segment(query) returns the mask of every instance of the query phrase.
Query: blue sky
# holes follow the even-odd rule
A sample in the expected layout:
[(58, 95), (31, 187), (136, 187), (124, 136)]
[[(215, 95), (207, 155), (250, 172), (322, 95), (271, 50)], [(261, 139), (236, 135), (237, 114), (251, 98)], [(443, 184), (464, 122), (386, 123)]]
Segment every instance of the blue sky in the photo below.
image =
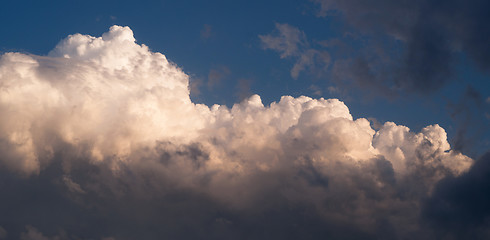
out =
[[(217, 169), (206, 169), (206, 176), (199, 171), (176, 169), (177, 172), (199, 177), (189, 179), (205, 186), (209, 179), (211, 190), (195, 191), (194, 185), (163, 190), (151, 184), (162, 180), (187, 182), (143, 161), (130, 161), (118, 165), (121, 176), (108, 174), (114, 171), (112, 145), (109, 147), (90, 138), (85, 143), (71, 143), (63, 137), (60, 144), (55, 136), (45, 142), (53, 141), (50, 160), (37, 160), (37, 177), (24, 180), (4, 169), (16, 168), (7, 158), (17, 159), (0, 135), (0, 152), (5, 151), (5, 159), (0, 156), (0, 173), (7, 172), (3, 179), (0, 177), (0, 188), (19, 185), (19, 196), (35, 189), (47, 188), (55, 197), (44, 196), (37, 206), (56, 209), (56, 204), (42, 204), (53, 200), (53, 203), (63, 202), (63, 208), (78, 213), (83, 222), (109, 221), (111, 218), (98, 216), (99, 206), (107, 216), (124, 219), (119, 223), (127, 227), (133, 220), (130, 213), (120, 209), (137, 206), (141, 226), (129, 227), (127, 232), (114, 230), (122, 227), (119, 224), (97, 228), (95, 232), (81, 237), (137, 238), (147, 229), (146, 221), (171, 221), (177, 215), (177, 233), (185, 232), (185, 224), (204, 229), (201, 219), (216, 218), (215, 224), (233, 222), (243, 224), (227, 232), (213, 225), (219, 237), (234, 236), (235, 230), (243, 236), (251, 228), (250, 238), (262, 238), (256, 227), (265, 223), (268, 227), (282, 229), (268, 222), (298, 224), (303, 227), (290, 236), (305, 236), (305, 232), (313, 232), (311, 236), (343, 236), (351, 239), (379, 238), (380, 234), (396, 234), (386, 238), (445, 235), (445, 232), (457, 238), (489, 235), (471, 235), (474, 225), (483, 228), (488, 225), (478, 225), (490, 216), (486, 207), (481, 216), (471, 207), (480, 189), (488, 189), (489, 181), (477, 177), (488, 172), (490, 150), (490, 3), (485, 0), (451, 0), (441, 4), (440, 1), (415, 1), (372, 0), (170, 1), (3, 1), (0, 9), (0, 54), (20, 52), (40, 61), (68, 35), (79, 33), (96, 37), (108, 32), (112, 25), (131, 27), (137, 44), (147, 45), (152, 52), (160, 52), (188, 75), (193, 103), (226, 105), (230, 108), (237, 103), (236, 119), (253, 116), (248, 97), (259, 94), (265, 106), (279, 101), (285, 94), (296, 98), (305, 95), (315, 99), (337, 98), (345, 103), (354, 119), (367, 118), (374, 130), (394, 131), (386, 121), (409, 127), (412, 132), (430, 131), (423, 139), (430, 139), (430, 146), (439, 146), (442, 151), (437, 154), (453, 154), (464, 166), (466, 158), (459, 152), (477, 161), (481, 169), (472, 168), (460, 178), (460, 171), (447, 175), (449, 180), (416, 179), (430, 171), (423, 167), (403, 176), (405, 170), (396, 168), (395, 153), (386, 151), (383, 138), (375, 146), (383, 152), (383, 159), (375, 159), (372, 165), (362, 165), (386, 181), (399, 181), (387, 190), (361, 177), (356, 180), (370, 182), (351, 191), (358, 192), (371, 191), (375, 203), (378, 196), (400, 218), (375, 210), (377, 231), (364, 233), (363, 227), (371, 226), (361, 220), (353, 225), (338, 222), (341, 230), (337, 230), (335, 217), (315, 213), (322, 212), (315, 207), (331, 200), (336, 211), (335, 201), (326, 197), (317, 203), (317, 188), (325, 188), (328, 195), (329, 180), (351, 189), (347, 177), (335, 175), (314, 162), (318, 144), (332, 151), (328, 146), (338, 146), (328, 141), (338, 136), (330, 136), (328, 131), (320, 143), (302, 142), (311, 148), (312, 154), (298, 154), (306, 165), (286, 174), (264, 163), (237, 185), (224, 185), (238, 189), (251, 189), (249, 202), (227, 195), (220, 185), (210, 180)], [(216, 135), (204, 135), (203, 145), (168, 141), (167, 145), (146, 148), (156, 149), (157, 163), (212, 157), (217, 152), (234, 162), (233, 158), (255, 158), (266, 161), (274, 158), (267, 155), (277, 150), (263, 147), (252, 154), (247, 143), (228, 144), (217, 141), (222, 137), (219, 126), (205, 126)], [(70, 231), (84, 232), (68, 224), (44, 224), (30, 217), (27, 211), (13, 222), (0, 217), (0, 240), (7, 239), (1, 231), (36, 235), (38, 230), (48, 236), (55, 236), (57, 227)], [(425, 143), (412, 147), (414, 137), (402, 142), (397, 150), (415, 159), (423, 158)], [(229, 128), (229, 136), (254, 134), (256, 129), (238, 120), (222, 125)], [(213, 210), (183, 217), (157, 202), (159, 199), (178, 209), (205, 207)], [(298, 191), (284, 197), (282, 194), (303, 185), (296, 185), (297, 178), (305, 183), (313, 203), (288, 197), (301, 194)], [(439, 124), (447, 133), (452, 152), (431, 137), (439, 136), (439, 129), (422, 130), (428, 125)], [(422, 212), (424, 215), (407, 217), (416, 222), (418, 231), (407, 233), (398, 227), (415, 222), (402, 222), (407, 212)], [(400, 208), (390, 200), (393, 198), (418, 202), (427, 208)], [(53, 74), (48, 67), (47, 77), (73, 70), (53, 62)], [(460, 224), (464, 216), (477, 222), (450, 232), (451, 224)], [(433, 204), (450, 203), (455, 211), (433, 210)], [(138, 198), (139, 188), (152, 190), (148, 202)], [(128, 191), (128, 198), (114, 206), (106, 203), (119, 198), (118, 193)], [(170, 218), (151, 215), (152, 208), (170, 212)], [(281, 150), (292, 155), (284, 157), (287, 167), (289, 162), (298, 153), (286, 148)], [(270, 143), (286, 144), (288, 131)], [(157, 239), (163, 236), (184, 236), (173, 232), (145, 236)], [(422, 221), (432, 221), (441, 232), (432, 232)], [(65, 158), (77, 159), (72, 170), (67, 170)], [(273, 179), (285, 179), (285, 189), (276, 186)], [(6, 202), (11, 204), (16, 202), (17, 194), (10, 194)], [(269, 203), (267, 189), (255, 185), (273, 186)], [(105, 187), (114, 191), (105, 195), (98, 192)], [(445, 174), (454, 168), (437, 166)], [(139, 159), (154, 159), (150, 156), (134, 154)], [(458, 194), (469, 196), (467, 200), (459, 202)], [(276, 170), (272, 177), (260, 171)], [(79, 206), (80, 201), (92, 207), (89, 210)], [(109, 182), (99, 189), (94, 182)], [(247, 208), (262, 209), (247, 215)], [(423, 192), (435, 188), (434, 197)], [(86, 150), (87, 146), (97, 146), (103, 149)], [(132, 122), (122, 114), (121, 122)], [(112, 136), (112, 131), (95, 134)], [(78, 219), (58, 214), (77, 223)], [(47, 127), (34, 133), (52, 131)], [(319, 218), (321, 223), (307, 228)], [(45, 125), (32, 123), (32, 129)], [(146, 99), (139, 99), (143, 110)], [(0, 131), (7, 131), (0, 120)], [(340, 170), (351, 171), (350, 164)], [(115, 182), (120, 181), (130, 187), (126, 188)], [(179, 197), (187, 199), (179, 206)], [(78, 136), (81, 140), (92, 132)], [(111, 91), (101, 86), (100, 92)], [(391, 161), (387, 169), (380, 167)], [(393, 195), (383, 196), (383, 190)], [(124, 178), (134, 179), (136, 185)], [(35, 149), (49, 149), (43, 145)], [(298, 223), (290, 219), (304, 219)], [(195, 235), (184, 235), (191, 240)], [(157, 179), (148, 176), (165, 176)], [(247, 161), (241, 167), (247, 169)], [(349, 172), (361, 175), (365, 172)], [(487, 193), (480, 198), (488, 199)]]
[[(437, 122), (451, 123), (445, 115), (444, 102), (441, 98), (455, 99), (458, 93), (454, 91), (468, 84), (481, 91), (483, 97), (488, 97), (488, 75), (480, 73), (467, 59), (458, 64), (455, 82), (442, 91), (435, 92), (433, 96), (410, 94), (389, 100), (359, 91), (349, 91), (344, 95), (327, 92), (327, 88), (334, 85), (327, 74), (317, 77), (303, 73), (296, 81), (289, 76), (289, 70), (295, 62), (290, 59), (279, 59), (277, 54), (272, 51), (262, 49), (258, 35), (270, 34), (274, 29), (276, 23), (288, 24), (298, 28), (305, 33), (310, 42), (340, 39), (347, 33), (357, 31), (348, 28), (340, 16), (317, 17), (319, 5), (306, 1), (214, 1), (210, 2), (194, 1), (143, 1), (137, 4), (131, 1), (52, 1), (49, 5), (38, 1), (9, 1), (3, 6), (1, 17), (2, 23), (1, 50), (27, 52), (45, 55), (67, 34), (80, 33), (98, 36), (114, 24), (129, 26), (133, 29), (138, 42), (149, 46), (152, 50), (161, 52), (195, 78), (205, 81), (211, 69), (225, 67), (230, 70), (219, 89), (203, 90), (203, 94), (196, 99), (208, 104), (217, 102), (231, 105), (238, 100), (237, 94), (226, 89), (236, 89), (238, 79), (246, 79), (250, 81), (251, 92), (260, 94), (265, 102), (276, 101), (283, 95), (307, 95), (316, 97), (309, 87), (313, 84), (318, 86), (322, 91), (321, 98), (338, 97), (349, 103), (355, 114), (378, 116), (382, 121), (400, 120), (410, 126), (418, 127)], [(422, 111), (428, 120), (414, 119), (413, 114)], [(210, 35), (201, 36), (207, 25)], [(398, 106), (406, 106), (403, 111), (398, 111)], [(438, 106), (433, 108), (426, 102), (431, 102)], [(391, 113), (384, 115), (384, 109), (389, 109)]]

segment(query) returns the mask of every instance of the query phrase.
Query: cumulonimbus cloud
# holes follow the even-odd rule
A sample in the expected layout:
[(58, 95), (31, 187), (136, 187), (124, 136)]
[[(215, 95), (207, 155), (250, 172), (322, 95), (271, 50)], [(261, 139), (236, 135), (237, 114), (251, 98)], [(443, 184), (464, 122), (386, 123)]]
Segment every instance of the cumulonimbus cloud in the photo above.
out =
[[(386, 224), (398, 236), (424, 235), (418, 223), (419, 201), (429, 196), (436, 183), (446, 176), (457, 176), (467, 171), (472, 164), (472, 159), (451, 150), (444, 129), (436, 124), (423, 128), (418, 134), (405, 127), (388, 121), (376, 132), (365, 118), (354, 119), (344, 103), (336, 99), (283, 96), (280, 100), (265, 107), (259, 95), (255, 95), (229, 108), (219, 105), (209, 106), (193, 103), (189, 96), (188, 76), (177, 66), (166, 59), (163, 54), (150, 51), (147, 46), (137, 44), (129, 27), (114, 26), (100, 37), (76, 34), (63, 39), (47, 57), (17, 53), (5, 53), (0, 60), (0, 167), (8, 176), (1, 181), (15, 186), (4, 202), (13, 203), (15, 191), (27, 193), (34, 186), (47, 186), (58, 198), (44, 202), (46, 209), (58, 200), (65, 203), (57, 205), (70, 209), (43, 223), (11, 209), (0, 207), (12, 219), (0, 218), (0, 225), (11, 235), (10, 227), (20, 232), (39, 230), (48, 222), (60, 228), (93, 238), (112, 237), (116, 239), (129, 239), (144, 235), (146, 239), (157, 239), (163, 236), (193, 236), (180, 225), (148, 233), (139, 225), (158, 226), (156, 220), (166, 222), (172, 219), (190, 228), (201, 229), (211, 218), (214, 225), (208, 226), (209, 238), (263, 238), (284, 236), (282, 230), (267, 219), (270, 215), (280, 225), (298, 225), (297, 232), (319, 234), (328, 229), (324, 236), (358, 236), (375, 237), (384, 233)], [(79, 216), (85, 227), (109, 221), (105, 228), (97, 225), (97, 233), (81, 233), (71, 224), (74, 216)], [(270, 227), (270, 233), (249, 230), (260, 226)], [(84, 210), (95, 214), (71, 214)], [(289, 212), (295, 219), (280, 217)], [(178, 209), (170, 211), (165, 203)], [(151, 209), (162, 210), (157, 216)], [(183, 215), (192, 217), (179, 221)], [(319, 221), (318, 225), (308, 225)]]

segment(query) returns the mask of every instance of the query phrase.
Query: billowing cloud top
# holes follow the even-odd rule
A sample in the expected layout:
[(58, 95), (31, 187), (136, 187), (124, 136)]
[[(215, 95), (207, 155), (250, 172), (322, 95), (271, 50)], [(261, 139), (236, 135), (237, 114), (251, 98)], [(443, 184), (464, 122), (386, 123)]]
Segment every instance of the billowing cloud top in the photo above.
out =
[[(418, 201), (428, 196), (436, 183), (444, 177), (460, 175), (470, 167), (472, 159), (450, 150), (445, 130), (436, 124), (423, 128), (419, 134), (407, 128), (388, 121), (377, 131), (371, 128), (369, 121), (363, 118), (353, 119), (346, 105), (337, 99), (318, 99), (285, 96), (265, 107), (257, 94), (230, 108), (218, 105), (210, 107), (192, 102), (189, 96), (188, 77), (182, 70), (167, 60), (163, 54), (151, 52), (147, 46), (137, 44), (129, 27), (112, 26), (101, 38), (78, 34), (67, 36), (47, 57), (6, 52), (0, 59), (0, 165), (3, 170), (30, 179), (50, 174), (48, 178), (64, 187), (56, 190), (62, 192), (80, 208), (93, 208), (107, 202), (103, 198), (118, 199), (134, 196), (128, 205), (142, 203), (150, 205), (163, 201), (172, 192), (184, 191), (204, 197), (214, 204), (225, 206), (215, 212), (233, 212), (237, 222), (243, 209), (266, 212), (281, 206), (310, 206), (325, 224), (333, 223), (353, 227), (360, 232), (373, 236), (377, 219), (387, 219), (399, 235), (409, 235), (420, 230), (417, 226)], [(139, 221), (153, 224), (151, 215), (138, 215)], [(36, 221), (17, 221), (35, 231)], [(58, 164), (62, 170), (57, 175), (48, 170)], [(216, 222), (226, 224), (234, 221), (218, 216)], [(110, 236), (122, 237), (108, 228), (103, 231)], [(129, 211), (124, 203), (116, 212)], [(81, 168), (97, 169), (85, 174)], [(57, 226), (66, 228), (60, 219)], [(199, 212), (200, 217), (210, 213)]]

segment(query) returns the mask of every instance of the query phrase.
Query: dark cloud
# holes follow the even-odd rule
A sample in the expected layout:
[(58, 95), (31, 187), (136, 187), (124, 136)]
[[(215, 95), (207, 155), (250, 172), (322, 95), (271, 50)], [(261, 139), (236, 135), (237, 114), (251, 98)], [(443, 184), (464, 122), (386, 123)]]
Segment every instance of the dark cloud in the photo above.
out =
[[(345, 65), (343, 71), (352, 72), (351, 77), (355, 82), (376, 85), (385, 93), (385, 87), (393, 91), (404, 90), (426, 93), (439, 89), (454, 78), (454, 64), (458, 58), (457, 53), (464, 53), (484, 71), (488, 71), (490, 67), (490, 46), (487, 41), (490, 37), (490, 16), (485, 9), (490, 9), (490, 2), (483, 0), (460, 1), (456, 0), (444, 1), (397, 1), (379, 0), (373, 1), (351, 0), (347, 1), (333, 0), (313, 0), (320, 5), (319, 16), (337, 16), (345, 20), (362, 35), (362, 42), (352, 47), (361, 49), (352, 63)], [(380, 50), (388, 57), (388, 61), (383, 60), (383, 55)], [(369, 62), (369, 64), (360, 64), (364, 62)]]
[(451, 117), (456, 124), (456, 133), (452, 140), (452, 145), (455, 150), (464, 152), (468, 154), (475, 155), (482, 154), (477, 149), (486, 149), (489, 147), (488, 142), (485, 142), (485, 137), (489, 134), (490, 128), (488, 127), (489, 121), (487, 115), (490, 111), (490, 106), (479, 91), (470, 85), (468, 85), (457, 101), (449, 100), (448, 107), (451, 114)]
[(437, 231), (441, 239), (488, 239), (490, 236), (489, 226), (490, 228), (490, 195), (490, 151), (478, 159), (469, 172), (457, 178), (451, 177), (440, 182), (436, 187), (431, 197), (427, 200), (423, 209), (423, 216)]
[[(255, 194), (252, 201), (241, 207), (232, 206), (200, 190), (180, 186), (166, 169), (188, 162), (196, 170), (200, 168), (200, 162), (207, 161), (207, 153), (197, 144), (179, 146), (166, 142), (157, 147), (159, 162), (136, 161), (121, 165), (115, 173), (110, 162), (92, 164), (82, 157), (77, 159), (74, 149), (57, 154), (57, 158), (37, 176), (26, 179), (5, 171), (1, 172), (0, 187), (4, 193), (0, 201), (0, 223), (9, 233), (6, 239), (47, 240), (80, 239), (160, 239), (164, 238), (193, 239), (352, 239), (394, 239), (399, 232), (400, 217), (413, 224), (415, 215), (406, 215), (414, 209), (408, 205), (395, 206), (378, 204), (391, 198), (397, 188), (391, 163), (383, 159), (374, 159), (372, 163), (365, 164), (363, 170), (370, 174), (362, 174), (361, 169), (340, 169), (353, 173), (347, 176), (332, 176), (333, 182), (329, 184), (329, 177), (319, 171), (307, 156), (305, 166), (288, 166), (283, 170), (270, 173), (256, 173), (253, 181), (234, 191), (238, 194)], [(72, 191), (63, 179), (68, 177), (85, 192)], [(380, 189), (368, 175), (375, 175), (386, 187)], [(207, 186), (209, 177), (204, 176), (197, 181), (204, 190)], [(316, 201), (317, 197), (326, 197), (324, 201)], [(371, 215), (363, 215), (363, 211), (369, 211)], [(311, 201), (303, 201), (312, 197)], [(402, 213), (389, 212), (395, 210)]]
[[(68, 151), (63, 154), (57, 154), (58, 158), (38, 175), (24, 179), (3, 170), (0, 179), (0, 187), (4, 193), (0, 201), (0, 223), (9, 233), (5, 239), (45, 240), (58, 239), (101, 239), (105, 238), (122, 239), (158, 239), (167, 238), (190, 239), (320, 239), (327, 237), (347, 239), (374, 239), (373, 233), (348, 222), (325, 219), (314, 205), (300, 203), (292, 205), (283, 193), (295, 185), (287, 179), (280, 185), (275, 184), (279, 178), (285, 178), (279, 174), (257, 174), (257, 180), (266, 186), (251, 206), (244, 208), (234, 208), (202, 192), (180, 187), (163, 168), (170, 168), (182, 161), (187, 161), (198, 170), (200, 161), (206, 161), (206, 155), (196, 143), (186, 146), (176, 146), (167, 142), (158, 147), (160, 162), (147, 164), (143, 162), (120, 165), (119, 173), (114, 173), (110, 163), (91, 164), (83, 158), (69, 160), (70, 168), (66, 169), (67, 157), (75, 157)], [(307, 179), (308, 184), (316, 186), (323, 177), (310, 165), (298, 170), (297, 177)], [(74, 192), (62, 181), (68, 176), (83, 188), (85, 192)], [(199, 185), (205, 187), (207, 181), (201, 178)]]
[(7, 236), (7, 232), (4, 228), (0, 226), (0, 239), (5, 239)]

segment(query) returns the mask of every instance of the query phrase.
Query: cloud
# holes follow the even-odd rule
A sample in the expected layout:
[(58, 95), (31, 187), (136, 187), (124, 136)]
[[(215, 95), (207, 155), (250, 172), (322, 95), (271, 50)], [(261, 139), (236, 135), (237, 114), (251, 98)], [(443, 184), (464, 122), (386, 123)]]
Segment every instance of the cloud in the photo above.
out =
[[(443, 3), (436, 1), (415, 1), (405, 2), (381, 0), (367, 2), (356, 0), (345, 1), (331, 0), (313, 0), (319, 7), (318, 15), (345, 20), (348, 26), (346, 31), (362, 36), (364, 40), (357, 55), (351, 59), (358, 59), (347, 65), (345, 71), (357, 73), (365, 73), (366, 71), (358, 68), (365, 68), (373, 76), (369, 78), (362, 74), (355, 74), (351, 76), (355, 82), (362, 83), (366, 85), (372, 84), (380, 86), (381, 92), (385, 92), (387, 87), (391, 91), (412, 91), (422, 93), (429, 93), (439, 89), (450, 81), (454, 79), (454, 65), (459, 58), (458, 54), (462, 53), (467, 56), (483, 71), (488, 73), (490, 69), (490, 48), (487, 43), (490, 36), (490, 30), (488, 26), (489, 16), (484, 9), (490, 7), (489, 2), (484, 0), (462, 1), (451, 0)], [(370, 65), (358, 65), (355, 61), (367, 61)]]
[(276, 29), (273, 33), (266, 35), (258, 35), (261, 41), (264, 49), (269, 49), (277, 51), (282, 59), (290, 57), (295, 58), (296, 62), (291, 70), (291, 77), (295, 79), (299, 77), (300, 72), (307, 70), (312, 73), (317, 73), (317, 74), (326, 72), (330, 63), (330, 56), (328, 52), (311, 48), (304, 32), (293, 26), (286, 24), (282, 24), (276, 23)]
[(308, 45), (305, 34), (297, 28), (286, 24), (282, 24), (276, 23), (276, 31), (274, 34), (264, 35), (258, 35), (261, 41), (264, 49), (271, 49), (279, 52), (281, 58), (284, 58), (292, 56), (296, 56), (300, 55), (300, 49)]
[(243, 100), (253, 95), (251, 92), (251, 86), (253, 82), (251, 79), (247, 79), (244, 78), (240, 79), (239, 79), (237, 84), (235, 88), (236, 88), (236, 92), (235, 95), (239, 98), (237, 99)]
[(317, 72), (322, 73), (326, 72), (330, 63), (330, 55), (325, 51), (320, 51), (312, 49), (309, 49), (302, 53), (300, 57), (291, 70), (291, 75), (294, 79), (298, 78), (300, 72), (306, 69), (310, 70), (312, 72)]
[(63, 39), (47, 57), (8, 52), (0, 58), (0, 152), (0, 187), (5, 194), (0, 201), (0, 223), (11, 236), (50, 238), (45, 236), (64, 236), (60, 232), (83, 239), (159, 239), (163, 238), (256, 239), (318, 238), (367, 239), (425, 236), (427, 230), (420, 225), (420, 202), (428, 198), (439, 181), (446, 177), (463, 175), (472, 165), (472, 159), (450, 149), (445, 130), (436, 124), (424, 128), (418, 133), (389, 121), (374, 131), (366, 118), (354, 119), (344, 103), (337, 99), (283, 96), (279, 101), (264, 107), (259, 95), (253, 95), (230, 108), (218, 105), (209, 106), (193, 103), (189, 97), (189, 77), (162, 54), (149, 51), (148, 47), (136, 43), (130, 28), (115, 26), (100, 37), (76, 34)]
[(457, 125), (456, 134), (452, 141), (455, 150), (471, 153), (477, 156), (481, 154), (481, 152), (473, 153), (474, 149), (488, 149), (489, 143), (485, 141), (484, 136), (490, 134), (488, 126), (488, 119), (486, 116), (490, 110), (490, 106), (485, 103), (485, 99), (478, 90), (469, 85), (468, 85), (459, 99), (455, 102), (451, 101), (448, 103), (448, 107), (451, 113), (451, 117)]
[(201, 39), (205, 39), (204, 40), (208, 39), (213, 36), (212, 26), (208, 24), (204, 24), (202, 29), (201, 30), (200, 35)]
[(423, 210), (423, 215), (429, 224), (433, 227), (437, 229), (439, 236), (454, 236), (459, 239), (482, 239), (490, 237), (489, 227), (490, 213), (490, 209), (487, 204), (490, 199), (489, 188), (490, 190), (490, 153), (486, 153), (479, 159), (475, 163), (470, 171), (457, 178), (448, 178), (438, 184), (431, 198), (426, 201)]
[(66, 239), (66, 237), (61, 237), (57, 236), (52, 238), (49, 238), (45, 236), (35, 228), (31, 226), (27, 225), (26, 228), (27, 231), (26, 232), (21, 234), (20, 239), (23, 240), (51, 240), (51, 239), (55, 240), (62, 239)]
[(0, 239), (5, 239), (7, 237), (7, 233), (5, 229), (4, 228), (0, 226)]
[(208, 85), (208, 89), (212, 89), (212, 88), (220, 85), (224, 79), (225, 79), (230, 76), (231, 72), (231, 70), (227, 67), (223, 65), (210, 69), (212, 70), (209, 71), (207, 85)]

